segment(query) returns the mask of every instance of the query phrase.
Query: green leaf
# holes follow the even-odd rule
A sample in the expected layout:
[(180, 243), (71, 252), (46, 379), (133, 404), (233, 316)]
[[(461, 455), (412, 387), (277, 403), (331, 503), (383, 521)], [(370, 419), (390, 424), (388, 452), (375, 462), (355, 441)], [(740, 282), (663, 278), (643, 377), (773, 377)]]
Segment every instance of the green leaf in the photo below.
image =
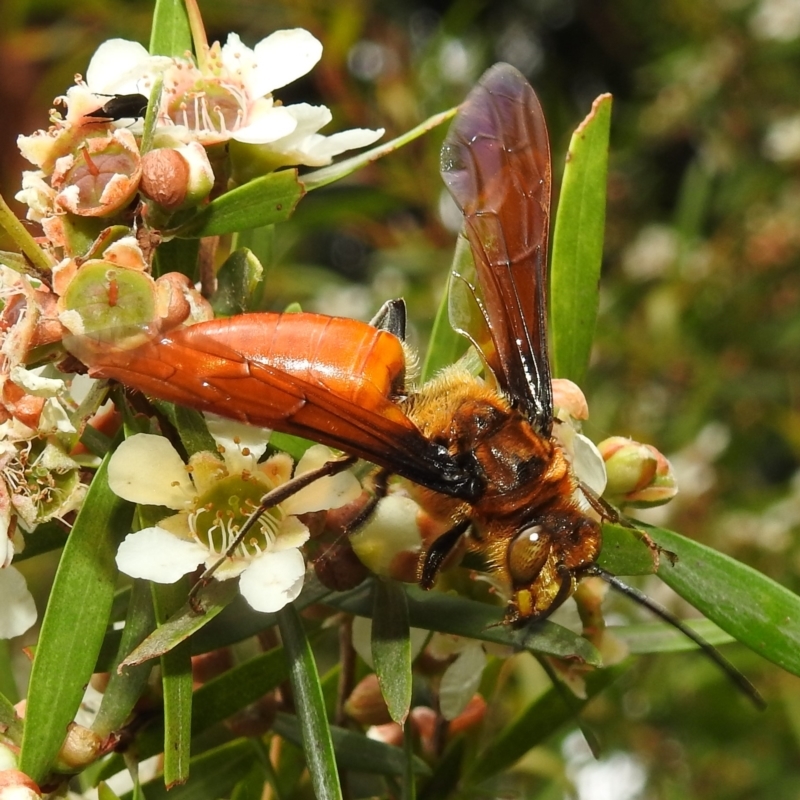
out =
[(313, 789), (316, 800), (341, 800), (342, 794), (339, 781), (330, 728), (327, 720), (322, 689), (314, 657), (299, 614), (293, 605), (289, 604), (277, 613), (283, 643), (289, 663), (290, 677), (302, 735), (302, 742)]
[(185, 238), (191, 238), (225, 234), (285, 221), (290, 217), (307, 190), (297, 179), (297, 169), (285, 169), (255, 179), (226, 193), (214, 200), (170, 235)]
[(117, 570), (114, 558), (119, 542), (131, 529), (134, 506), (115, 495), (107, 486), (107, 456), (95, 475), (63, 551), (43, 621), (30, 678), (25, 729), (19, 763), (22, 770), (38, 783), (42, 781), (61, 747), (68, 724), (72, 722), (92, 673), (102, 642), (113, 601)]
[[(193, 739), (265, 695), (277, 687), (289, 677), (288, 666), (283, 647), (277, 647), (230, 669), (199, 687), (193, 694), (191, 733)], [(140, 761), (163, 752), (164, 736), (164, 715), (155, 718), (136, 738), (135, 749)], [(107, 778), (122, 769), (121, 756), (115, 756), (104, 763), (98, 778)]]
[(358, 155), (304, 175), (301, 180), (302, 185), (308, 192), (339, 180), (386, 155), (391, 153), (452, 118), (457, 111), (456, 107), (432, 116), (414, 128), (389, 142), (375, 147)]
[[(16, 216), (0, 194), (0, 230), (4, 230), (8, 236), (16, 245), (27, 260), (33, 267), (45, 274), (49, 272), (53, 265), (49, 256), (37, 243), (32, 235), (25, 226)], [(15, 267), (11, 260), (6, 260), (7, 266)]]
[(602, 548), (597, 561), (598, 565), (615, 575), (622, 575), (626, 576), (652, 574), (656, 572), (655, 554), (645, 541), (640, 531), (617, 524), (605, 523), (603, 527), (602, 538)]
[(158, 277), (170, 272), (178, 272), (190, 278), (194, 283), (198, 278), (199, 240), (191, 239), (176, 239), (161, 243), (155, 251), (153, 267), (153, 276)]
[(17, 716), (14, 708), (14, 704), (7, 698), (5, 694), (0, 694), (0, 729), (3, 733), (3, 737), (18, 745), (22, 739), (23, 729), (22, 721)]
[(487, 747), (472, 763), (465, 779), (473, 784), (479, 784), (488, 778), (507, 770), (533, 747), (541, 744), (564, 724), (572, 719), (577, 711), (620, 676), (626, 669), (626, 665), (618, 665), (611, 668), (594, 671), (586, 676), (586, 698), (576, 698), (568, 706), (561, 693), (569, 689), (552, 687), (520, 712), (513, 720), (491, 739)]
[(138, 644), (152, 631), (155, 625), (155, 617), (149, 585), (144, 581), (135, 579), (128, 607), (128, 611), (117, 656), (96, 718), (92, 726), (93, 731), (103, 737), (120, 728), (130, 715), (146, 684), (150, 673), (150, 665), (136, 667), (125, 670), (122, 675), (117, 672), (116, 665)]
[(673, 562), (666, 553), (662, 554), (658, 574), (662, 580), (726, 632), (762, 656), (795, 675), (800, 675), (800, 597), (757, 571), (710, 548), (668, 530), (646, 526), (648, 533), (657, 544), (677, 557)]
[(216, 316), (231, 316), (243, 313), (250, 308), (251, 299), (263, 276), (264, 270), (256, 256), (248, 248), (239, 248), (228, 257), (217, 273), (217, 289), (210, 301)]
[[(236, 580), (222, 581), (213, 580), (210, 584), (194, 597), (196, 608), (187, 601), (168, 618), (161, 625), (125, 658), (121, 665), (125, 669), (139, 665), (150, 659), (165, 655), (207, 624), (232, 602), (239, 592)], [(182, 599), (186, 598), (188, 591), (184, 586)]]
[(217, 453), (217, 444), (209, 432), (205, 419), (201, 413), (193, 409), (159, 400), (153, 399), (152, 403), (174, 426), (188, 457), (200, 452), (206, 452)]
[[(405, 753), (400, 748), (366, 738), (363, 734), (333, 726), (330, 729), (338, 763), (343, 768), (366, 773), (401, 776), (405, 774), (407, 766)], [(298, 745), (303, 745), (299, 722), (295, 716), (278, 712), (273, 728), (275, 733)], [(430, 774), (430, 767), (418, 757), (413, 757), (411, 764), (414, 773), (421, 775)]]
[(373, 583), (374, 597), (371, 650), (376, 674), (392, 720), (403, 726), (409, 712), (412, 692), (411, 651), (408, 606), (405, 592), (397, 582), (378, 579)]
[(150, 54), (172, 57), (183, 57), (187, 51), (192, 52), (192, 40), (189, 26), (189, 22), (184, 0), (156, 0), (149, 50)]
[(105, 783), (100, 783), (97, 787), (97, 796), (98, 800), (119, 800), (119, 796)]
[[(196, 756), (190, 763), (192, 776), (186, 785), (169, 787), (165, 785), (160, 776), (144, 784), (144, 796), (149, 800), (207, 800), (211, 798), (226, 797), (230, 789), (245, 773), (254, 756), (249, 742), (245, 739), (237, 739)], [(132, 795), (129, 793), (124, 796), (124, 800), (131, 800)]]
[(245, 662), (206, 682), (195, 692), (194, 705), (193, 735), (200, 733), (259, 699), (277, 687), (289, 677), (288, 665), (283, 647), (276, 647)]
[(37, 527), (34, 536), (25, 536), (25, 549), (20, 553), (14, 555), (14, 563), (18, 563), (41, 554), (63, 547), (69, 537), (69, 532), (60, 521), (50, 521)]
[[(666, 623), (657, 622), (620, 626), (610, 626), (605, 630), (624, 643), (631, 654), (641, 654), (679, 652), (697, 650), (697, 644), (673, 626)], [(692, 629), (711, 645), (718, 646), (735, 641), (733, 637), (719, 628), (716, 624), (706, 619), (681, 620), (683, 624)]]
[(612, 98), (606, 93), (595, 100), (591, 112), (575, 132), (570, 143), (555, 223), (550, 279), (550, 304), (551, 356), (554, 376), (568, 379), (581, 384), (588, 366), (598, 307), (598, 291), (604, 236), (608, 147)]
[[(168, 789), (178, 784), (185, 783), (189, 776), (190, 759), (192, 695), (192, 677), (190, 651), (186, 642), (180, 644), (161, 656), (162, 686), (164, 706), (165, 731), (164, 742), (164, 781)], [(152, 585), (156, 618), (160, 623), (171, 614), (186, 596), (188, 589), (188, 580), (184, 578), (172, 585)]]
[[(503, 624), (503, 609), (480, 602), (434, 591), (426, 592), (414, 586), (405, 586), (409, 610), (409, 620), (411, 627), (437, 631), (505, 645), (563, 658), (575, 658), (596, 666), (601, 663), (600, 654), (586, 639), (551, 621), (545, 620), (519, 628)], [(360, 616), (370, 617), (372, 613), (371, 588), (368, 582), (350, 592), (331, 595), (325, 599), (325, 603)]]

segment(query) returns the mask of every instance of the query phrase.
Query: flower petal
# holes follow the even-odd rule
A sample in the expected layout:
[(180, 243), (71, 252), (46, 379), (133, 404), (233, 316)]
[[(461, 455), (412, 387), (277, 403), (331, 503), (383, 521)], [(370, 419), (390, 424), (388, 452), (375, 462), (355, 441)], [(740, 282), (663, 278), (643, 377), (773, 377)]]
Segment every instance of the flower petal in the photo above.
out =
[[(321, 478), (293, 495), (281, 504), (282, 510), (289, 516), (340, 507), (355, 500), (361, 494), (362, 488), (357, 479), (348, 470), (336, 475)], [(295, 476), (317, 469), (333, 458), (331, 451), (322, 445), (315, 445), (308, 449), (298, 463), (295, 472)]]
[(120, 570), (131, 577), (148, 579), (158, 583), (168, 584), (176, 582), (179, 578), (195, 569), (207, 557), (208, 550), (195, 542), (177, 538), (167, 531), (158, 527), (151, 527), (126, 536), (119, 548), (116, 557), (116, 562)]
[(599, 496), (605, 490), (607, 479), (606, 467), (600, 452), (591, 440), (581, 434), (576, 434), (573, 441), (574, 455), (573, 465), (576, 476)]
[(94, 93), (132, 93), (139, 92), (134, 83), (126, 83), (125, 79), (131, 71), (135, 71), (151, 58), (145, 47), (137, 42), (117, 38), (106, 41), (100, 45), (93, 55), (86, 72), (86, 82)]
[[(259, 460), (266, 450), (271, 433), (269, 429), (259, 428), (236, 421), (224, 418), (216, 414), (204, 413), (209, 432), (222, 449), (222, 456), (230, 475), (246, 470), (253, 472), (256, 468)], [(242, 454), (245, 449), (250, 452), (246, 455)]]
[(108, 473), (109, 485), (113, 492), (123, 499), (142, 504), (163, 506), (180, 511), (195, 495), (195, 490), (184, 463), (170, 442), (165, 437), (148, 434), (135, 434), (120, 445), (109, 462)]
[(441, 713), (448, 720), (452, 720), (460, 714), (477, 691), (486, 663), (486, 655), (480, 644), (472, 642), (463, 649), (456, 659), (445, 671), (441, 679), (439, 700)]
[(277, 552), (267, 552), (255, 559), (240, 577), (240, 591), (254, 610), (264, 612), (278, 611), (297, 597), (302, 589), (305, 575), (305, 563), (302, 555), (296, 548)]
[(297, 127), (297, 119), (284, 107), (257, 103), (252, 109), (248, 117), (248, 124), (237, 130), (232, 134), (232, 138), (243, 143), (256, 144), (270, 144), (274, 142), (291, 136)]
[(281, 551), (292, 548), (300, 548), (310, 537), (310, 532), (306, 525), (295, 516), (288, 516), (282, 522), (271, 550), (273, 552)]
[(37, 612), (33, 598), (27, 588), (25, 579), (15, 567), (7, 567), (0, 570), (0, 596), (3, 600), (0, 604), (0, 639), (8, 639), (22, 634), (30, 628), (36, 622)]
[(303, 163), (309, 166), (324, 166), (330, 163), (333, 157), (351, 149), (360, 148), (372, 144), (384, 135), (384, 129), (371, 130), (358, 128), (344, 131), (326, 137), (319, 135), (310, 137), (311, 141), (307, 141), (304, 147), (305, 157)]
[(276, 89), (286, 85), (309, 72), (322, 57), (322, 45), (314, 36), (304, 29), (297, 28), (275, 32), (257, 44), (254, 49), (257, 66), (251, 78), (250, 87), (254, 97), (260, 97)]

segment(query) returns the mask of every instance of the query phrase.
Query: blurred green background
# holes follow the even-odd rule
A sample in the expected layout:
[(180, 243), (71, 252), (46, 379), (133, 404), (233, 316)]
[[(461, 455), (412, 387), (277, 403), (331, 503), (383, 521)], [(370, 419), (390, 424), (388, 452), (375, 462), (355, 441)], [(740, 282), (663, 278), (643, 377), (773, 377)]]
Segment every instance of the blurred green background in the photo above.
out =
[[(461, 100), (483, 70), (497, 59), (511, 62), (528, 76), (539, 93), (549, 122), (556, 174), (573, 130), (601, 91), (614, 93), (606, 246), (596, 347), (586, 390), (592, 416), (587, 431), (596, 441), (616, 433), (654, 444), (673, 460), (681, 487), (679, 499), (651, 519), (716, 547), (800, 592), (800, 406), (800, 2), (796, 0), (538, 0), (423, 2), (199, 0), (211, 41), (235, 31), (251, 46), (277, 28), (304, 26), (324, 42), (324, 58), (309, 76), (276, 93), (284, 101), (324, 102), (334, 110), (330, 132), (351, 127), (386, 127), (388, 139)], [(797, 798), (800, 794), (800, 682), (737, 647), (726, 652), (758, 685), (771, 705), (758, 716), (702, 658), (692, 654), (647, 658), (587, 709), (586, 718), (604, 744), (601, 762), (592, 761), (572, 731), (532, 752), (502, 784), (503, 797), (565, 797), (567, 779), (575, 782), (580, 800), (651, 798)], [(385, 298), (402, 295), (410, 301), (414, 342), (423, 348), (445, 281), (455, 236), (439, 215), (444, 191), (438, 176), (438, 149), (445, 131), (437, 131), (340, 185), (315, 193), (279, 231), (264, 297), (265, 307), (278, 308), (297, 300), (307, 309), (368, 319)], [(25, 165), (16, 150), (15, 136), (46, 126), (48, 108), (86, 66), (98, 43), (116, 36), (148, 42), (151, 2), (6, 0), (0, 11), (0, 180), (4, 197), (13, 197)], [(644, 590), (668, 604), (670, 596), (655, 578)], [(618, 613), (638, 614), (621, 602)]]

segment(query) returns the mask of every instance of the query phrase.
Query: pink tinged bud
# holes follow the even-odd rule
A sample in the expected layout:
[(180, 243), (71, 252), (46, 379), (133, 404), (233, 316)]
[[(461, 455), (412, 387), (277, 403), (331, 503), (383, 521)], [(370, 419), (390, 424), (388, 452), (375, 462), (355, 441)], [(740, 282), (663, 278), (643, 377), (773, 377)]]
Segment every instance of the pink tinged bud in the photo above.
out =
[(77, 215), (99, 217), (113, 214), (126, 206), (136, 193), (142, 172), (141, 159), (135, 139), (130, 132), (124, 129), (117, 129), (107, 136), (96, 136), (84, 139), (80, 146), (70, 154), (57, 159), (51, 181), (52, 187), (58, 191), (56, 199), (57, 204), (68, 211)]
[(381, 691), (376, 673), (370, 673), (356, 685), (349, 697), (345, 702), (344, 709), (349, 717), (359, 723), (366, 726), (375, 725), (383, 725), (391, 722), (391, 717)]
[(588, 419), (589, 414), (587, 401), (581, 389), (573, 382), (567, 379), (552, 379), (552, 385), (554, 406), (576, 420), (583, 420)]
[(608, 476), (606, 494), (612, 501), (641, 508), (651, 507), (664, 504), (673, 498), (678, 492), (677, 483), (669, 461), (654, 447), (622, 437), (612, 437), (601, 442), (598, 446), (605, 463)]
[(37, 800), (43, 796), (37, 784), (28, 776), (23, 772), (13, 769), (0, 770), (0, 800)]

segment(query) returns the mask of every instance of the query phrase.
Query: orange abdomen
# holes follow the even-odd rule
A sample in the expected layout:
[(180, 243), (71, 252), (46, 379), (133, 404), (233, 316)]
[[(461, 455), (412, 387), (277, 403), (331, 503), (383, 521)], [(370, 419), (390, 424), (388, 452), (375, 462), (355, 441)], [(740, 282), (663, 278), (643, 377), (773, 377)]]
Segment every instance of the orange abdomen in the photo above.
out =
[(402, 391), (404, 383), (405, 357), (401, 344), (394, 335), (356, 320), (306, 313), (287, 314), (275, 313), (251, 313), (224, 319), (217, 319), (173, 331), (165, 338), (200, 355), (208, 350), (210, 341), (226, 347), (252, 361), (276, 368), (299, 379), (325, 388), (342, 398), (359, 405), (370, 407), (372, 397), (390, 398)]

